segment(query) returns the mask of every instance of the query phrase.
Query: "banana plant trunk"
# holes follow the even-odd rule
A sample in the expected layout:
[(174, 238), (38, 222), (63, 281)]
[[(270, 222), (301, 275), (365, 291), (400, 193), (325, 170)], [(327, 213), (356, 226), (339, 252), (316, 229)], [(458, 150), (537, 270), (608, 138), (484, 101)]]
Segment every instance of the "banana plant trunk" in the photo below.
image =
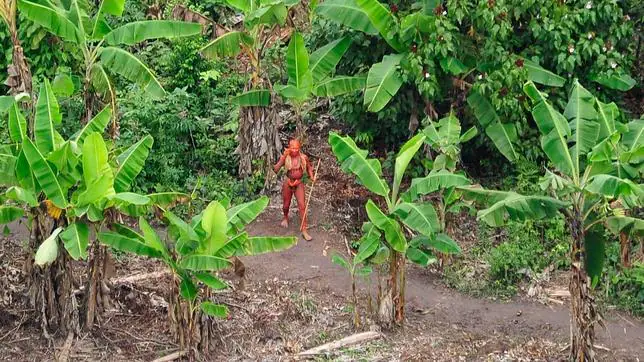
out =
[(594, 339), (594, 324), (597, 320), (596, 304), (592, 295), (588, 280), (588, 276), (583, 265), (584, 259), (584, 237), (583, 226), (580, 212), (576, 211), (570, 223), (572, 242), (571, 259), (572, 257), (571, 276), (569, 288), (571, 299), (571, 339), (570, 360), (577, 362), (594, 361), (595, 357), (593, 349)]
[(51, 340), (54, 334), (63, 335), (73, 332), (78, 334), (80, 330), (78, 306), (74, 292), (74, 286), (72, 272), (70, 264), (70, 259), (61, 242), (57, 240), (59, 252), (56, 260), (51, 264), (43, 267), (33, 264), (33, 252), (58, 225), (58, 221), (50, 219), (40, 211), (36, 211), (33, 215), (33, 220), (29, 248), (32, 252), (28, 264), (28, 295), (32, 307), (39, 316), (41, 328), (44, 337)]
[(379, 302), (379, 322), (385, 327), (391, 327), (395, 321), (397, 323), (402, 323), (404, 319), (404, 276), (405, 270), (404, 259), (401, 254), (392, 250), (389, 265), (389, 274), (386, 283), (386, 285)]
[(110, 308), (110, 296), (109, 298), (110, 289), (107, 283), (107, 267), (109, 263), (110, 254), (105, 246), (100, 245), (98, 241), (94, 241), (88, 264), (87, 273), (89, 276), (85, 286), (84, 311), (84, 330), (91, 330), (96, 322), (100, 320), (102, 313)]
[[(236, 153), (239, 157), (239, 166), (238, 171), (239, 177), (243, 178), (251, 176), (256, 169), (252, 162), (258, 160), (262, 162), (262, 171), (266, 176), (266, 186), (269, 187), (275, 183), (276, 176), (272, 169), (272, 165), (279, 159), (281, 144), (278, 131), (279, 123), (279, 115), (273, 106), (264, 107), (257, 106), (245, 107), (240, 108), (239, 128), (237, 137), (238, 145)], [(245, 92), (253, 88), (250, 82), (245, 89)]]
[(13, 46), (12, 57), (12, 63), (7, 66), (7, 70), (9, 77), (6, 83), (10, 88), (10, 93), (14, 95), (23, 92), (27, 92), (30, 96), (32, 93), (32, 78), (29, 66), (28, 66), (20, 40), (18, 36), (17, 29), (15, 22), (18, 19), (14, 19), (14, 23), (9, 26), (9, 30)]
[[(176, 277), (169, 295), (168, 318), (172, 335), (179, 344), (181, 350), (186, 352), (188, 360), (192, 361), (205, 359), (210, 353), (215, 351), (214, 340), (216, 333), (211, 318), (201, 312), (200, 308), (195, 308), (197, 301), (191, 302), (185, 299), (180, 296), (180, 279)], [(209, 298), (211, 294), (210, 290), (206, 290), (204, 296), (205, 300)]]

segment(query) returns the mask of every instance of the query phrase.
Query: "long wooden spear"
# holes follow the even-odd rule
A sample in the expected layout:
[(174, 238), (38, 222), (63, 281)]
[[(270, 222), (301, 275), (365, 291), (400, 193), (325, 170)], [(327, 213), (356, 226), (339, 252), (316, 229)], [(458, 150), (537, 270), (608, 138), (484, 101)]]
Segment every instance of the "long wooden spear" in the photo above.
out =
[(318, 163), (317, 163), (314, 175), (314, 177), (311, 184), (311, 188), (309, 192), (308, 198), (305, 206), (304, 215), (301, 222), (300, 231), (302, 231), (306, 220), (309, 205), (313, 190), (315, 182), (317, 179), (319, 166), (320, 166), (321, 159), (318, 159)]

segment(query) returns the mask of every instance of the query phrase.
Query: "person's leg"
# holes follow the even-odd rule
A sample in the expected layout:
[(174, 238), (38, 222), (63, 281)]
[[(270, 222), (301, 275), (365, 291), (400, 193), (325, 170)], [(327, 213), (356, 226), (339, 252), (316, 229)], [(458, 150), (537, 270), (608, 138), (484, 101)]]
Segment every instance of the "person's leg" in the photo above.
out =
[(288, 180), (285, 180), (282, 188), (283, 204), (283, 219), (280, 226), (287, 228), (289, 220), (288, 218), (291, 201), (293, 194), (292, 188), (288, 184)]
[(302, 228), (302, 234), (305, 240), (309, 241), (313, 238), (308, 234), (307, 227), (307, 217), (305, 207), (306, 209), (305, 200), (305, 188), (303, 182), (296, 187), (295, 194), (297, 200), (300, 217)]

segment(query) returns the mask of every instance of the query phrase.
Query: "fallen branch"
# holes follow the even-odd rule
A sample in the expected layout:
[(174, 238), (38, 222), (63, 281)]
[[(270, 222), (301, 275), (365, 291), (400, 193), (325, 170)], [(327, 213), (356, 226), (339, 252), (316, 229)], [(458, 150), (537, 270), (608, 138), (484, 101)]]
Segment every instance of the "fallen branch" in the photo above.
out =
[(159, 278), (169, 273), (167, 270), (154, 272), (138, 274), (126, 277), (115, 278), (111, 278), (110, 281), (112, 284), (116, 284), (133, 283), (143, 280), (155, 278)]
[(184, 355), (188, 353), (185, 351), (179, 351), (175, 352), (166, 356), (154, 360), (151, 362), (169, 362), (180, 358), (184, 356)]
[(298, 354), (300, 356), (310, 356), (328, 352), (341, 348), (360, 343), (367, 342), (377, 339), (382, 337), (382, 334), (377, 332), (363, 332), (346, 337), (339, 340), (328, 343), (305, 351)]
[(59, 362), (67, 362), (69, 358), (73, 342), (73, 338), (74, 336), (73, 332), (70, 332), (67, 337), (66, 341), (59, 356), (57, 360)]

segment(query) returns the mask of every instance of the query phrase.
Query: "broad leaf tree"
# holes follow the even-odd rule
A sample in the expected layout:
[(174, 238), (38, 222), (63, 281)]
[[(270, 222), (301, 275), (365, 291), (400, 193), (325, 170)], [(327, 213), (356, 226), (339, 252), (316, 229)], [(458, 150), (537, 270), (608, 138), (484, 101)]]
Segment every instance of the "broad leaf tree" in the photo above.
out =
[[(475, 61), (465, 64), (464, 54), (452, 43), (453, 32), (457, 32), (457, 27), (445, 19), (442, 13), (444, 9), (440, 1), (423, 1), (421, 7), (405, 13), (398, 12), (396, 7), (374, 0), (326, 0), (316, 8), (317, 13), (330, 20), (366, 34), (378, 36), (386, 42), (392, 52), (384, 56), (381, 61), (372, 65), (368, 72), (363, 104), (369, 112), (380, 112), (405, 85), (414, 87), (421, 99), (415, 102), (416, 94), (411, 98), (414, 102), (425, 103), (430, 117), (436, 116), (433, 103), (440, 100), (443, 85), (450, 83), (457, 85), (457, 91), (470, 90), (474, 86), (464, 80), (475, 70), (487, 68), (490, 64), (479, 64)], [(471, 90), (468, 103), (477, 118), (482, 129), (506, 158), (513, 162), (518, 156), (514, 145), (518, 139), (516, 127), (513, 123), (504, 123), (496, 114), (489, 101), (475, 90)], [(525, 78), (544, 85), (560, 87), (565, 83), (565, 79), (543, 68), (536, 62), (513, 55), (525, 72)], [(417, 118), (410, 119), (410, 129), (417, 127)]]
[[(419, 133), (404, 144), (397, 155), (395, 162), (393, 181), (390, 187), (383, 177), (380, 161), (368, 157), (368, 152), (359, 148), (350, 137), (331, 133), (329, 139), (332, 150), (345, 172), (354, 174), (362, 185), (379, 197), (376, 202), (370, 198), (365, 207), (369, 220), (363, 227), (363, 235), (358, 253), (354, 258), (353, 265), (365, 262), (369, 263), (371, 258), (381, 259), (384, 254), (389, 256), (389, 275), (386, 281), (386, 286), (378, 302), (379, 319), (384, 325), (389, 325), (393, 322), (402, 323), (404, 319), (405, 291), (405, 267), (407, 259), (417, 264), (427, 266), (437, 260), (431, 252), (435, 250), (445, 253), (460, 252), (459, 246), (441, 228), (436, 211), (431, 202), (419, 200), (421, 196), (441, 190), (470, 184), (466, 176), (443, 169), (431, 172), (425, 177), (412, 180), (412, 186), (403, 193), (400, 189), (407, 167), (426, 140), (425, 133)], [(353, 267), (349, 270), (361, 270)]]
[(274, 179), (274, 173), (270, 166), (280, 155), (281, 145), (277, 130), (279, 122), (277, 112), (271, 106), (271, 84), (262, 62), (268, 43), (273, 42), (280, 38), (281, 32), (275, 32), (285, 25), (289, 8), (297, 4), (300, 0), (225, 0), (226, 5), (244, 14), (244, 30), (232, 30), (214, 40), (200, 50), (203, 55), (210, 58), (235, 57), (241, 56), (245, 61), (250, 78), (243, 92), (232, 100), (241, 107), (238, 134), (239, 175), (244, 178), (253, 172), (252, 165), (253, 160), (263, 160), (268, 182)]
[(250, 236), (244, 231), (244, 227), (255, 219), (266, 207), (269, 201), (266, 196), (260, 199), (225, 209), (224, 203), (213, 201), (200, 213), (187, 222), (168, 210), (163, 213), (164, 219), (168, 224), (168, 232), (169, 240), (162, 240), (156, 232), (143, 217), (139, 218), (140, 232), (118, 224), (113, 226), (114, 231), (98, 233), (101, 242), (116, 249), (161, 260), (172, 273), (174, 280), (173, 288), (169, 294), (169, 318), (172, 332), (184, 350), (188, 351), (191, 359), (207, 356), (215, 351), (216, 331), (211, 323), (213, 318), (222, 318), (228, 316), (228, 308), (223, 304), (218, 303), (213, 292), (229, 288), (228, 284), (215, 273), (233, 265), (228, 258), (247, 255), (256, 255), (288, 249), (298, 241), (295, 237), (282, 237)]
[(365, 77), (359, 76), (339, 76), (333, 77), (332, 75), (338, 63), (351, 44), (351, 39), (344, 37), (336, 40), (320, 48), (309, 55), (308, 51), (305, 46), (303, 37), (299, 32), (295, 32), (291, 36), (286, 55), (286, 68), (289, 82), (285, 85), (281, 84), (274, 87), (275, 91), (292, 106), (295, 112), (297, 128), (297, 137), (301, 139), (304, 135), (304, 127), (302, 123), (302, 116), (309, 111), (310, 102), (313, 97), (332, 97), (363, 89), (365, 85)]
[(618, 121), (618, 110), (616, 105), (602, 103), (575, 80), (568, 101), (562, 113), (549, 102), (546, 93), (540, 91), (533, 82), (527, 82), (523, 89), (533, 103), (532, 114), (541, 134), (541, 146), (553, 169), (547, 170), (540, 187), (552, 196), (532, 195), (520, 195), (513, 192), (493, 191), (476, 188), (463, 188), (467, 197), (487, 207), (479, 212), (478, 217), (491, 226), (502, 226), (509, 220), (541, 219), (553, 216), (561, 211), (566, 217), (572, 242), (570, 251), (571, 265), (571, 276), (569, 288), (571, 296), (571, 340), (570, 359), (577, 361), (594, 361), (594, 327), (602, 321), (593, 296), (593, 288), (600, 278), (604, 263), (605, 247), (609, 233), (641, 237), (644, 232), (644, 220), (629, 215), (631, 209), (641, 208), (644, 200), (644, 191), (639, 183), (642, 179), (644, 142), (642, 121), (638, 120), (623, 124)]
[[(117, 74), (136, 84), (152, 98), (162, 98), (166, 92), (151, 70), (133, 54), (123, 47), (137, 44), (147, 40), (166, 38), (173, 38), (200, 34), (201, 24), (164, 20), (135, 21), (112, 29), (106, 20), (106, 16), (121, 16), (125, 6), (125, 0), (103, 0), (96, 4), (85, 0), (73, 0), (61, 2), (18, 0), (21, 13), (64, 41), (76, 45), (82, 55), (82, 74), (86, 116), (84, 122), (88, 122), (94, 115), (96, 94), (101, 94), (116, 110), (116, 92), (110, 75)], [(113, 112), (113, 132), (116, 132), (116, 112)]]

